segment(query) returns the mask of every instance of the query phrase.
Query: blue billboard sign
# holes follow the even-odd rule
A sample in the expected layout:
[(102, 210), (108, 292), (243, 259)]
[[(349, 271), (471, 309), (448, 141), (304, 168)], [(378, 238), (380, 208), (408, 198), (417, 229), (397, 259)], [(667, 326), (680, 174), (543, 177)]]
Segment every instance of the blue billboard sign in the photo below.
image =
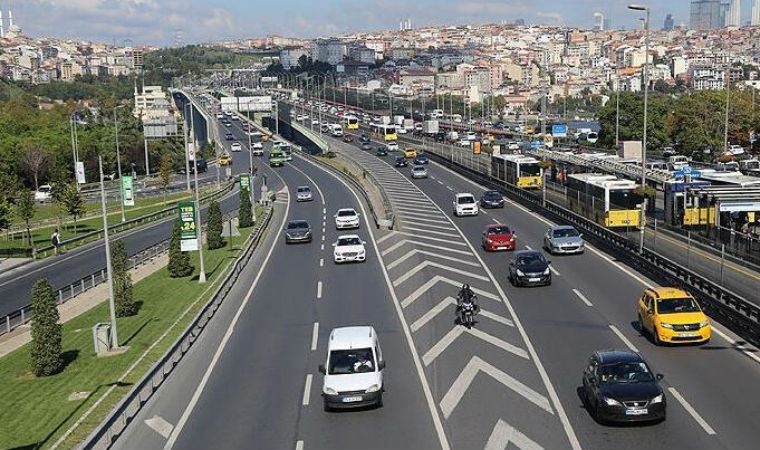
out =
[(552, 134), (555, 138), (562, 137), (567, 137), (568, 130), (568, 126), (565, 124), (556, 124), (552, 126)]

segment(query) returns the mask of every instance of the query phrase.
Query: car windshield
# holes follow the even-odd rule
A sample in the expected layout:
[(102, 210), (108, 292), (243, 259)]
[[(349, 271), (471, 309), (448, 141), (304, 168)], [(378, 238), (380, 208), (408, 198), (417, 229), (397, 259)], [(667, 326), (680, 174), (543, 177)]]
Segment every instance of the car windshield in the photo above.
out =
[(510, 234), (511, 230), (506, 226), (497, 226), (489, 229), (488, 234), (491, 235)]
[(685, 313), (690, 312), (700, 312), (700, 308), (694, 299), (689, 297), (682, 298), (677, 298), (661, 299), (657, 301), (658, 313), (663, 314)]
[(307, 187), (299, 187), (297, 191), (297, 192), (302, 193), (306, 193), (310, 192), (310, 189)]
[(621, 362), (621, 363), (602, 365), (599, 370), (599, 379), (602, 384), (632, 383), (643, 382), (650, 382), (654, 381), (654, 377), (645, 363), (641, 362)]
[(289, 230), (302, 229), (308, 229), (309, 227), (308, 222), (304, 221), (292, 221), (294, 222), (289, 222), (287, 227)]
[(413, 170), (416, 172), (421, 172), (427, 170), (423, 167), (418, 166), (413, 168)]
[(344, 238), (339, 238), (337, 242), (337, 246), (349, 246), (360, 245), (362, 244), (361, 240), (357, 237), (342, 237)]
[(517, 258), (517, 264), (521, 266), (527, 266), (536, 264), (541, 263), (545, 263), (545, 259), (542, 254), (537, 253), (533, 254), (522, 255)]
[(499, 199), (502, 197), (501, 196), (498, 192), (494, 191), (486, 191), (483, 195), (484, 198), (490, 200), (494, 200)]
[(354, 216), (356, 215), (355, 211), (351, 210), (342, 210), (338, 211), (338, 217), (349, 217)]
[(458, 197), (458, 203), (461, 204), (469, 204), (474, 203), (474, 201), (473, 197), (469, 196)]
[(375, 368), (373, 353), (371, 348), (365, 348), (361, 349), (339, 350), (334, 350), (330, 352), (328, 368), (328, 374), (333, 375), (337, 375), (374, 372)]
[(555, 229), (553, 232), (553, 236), (557, 238), (560, 238), (575, 237), (579, 236), (579, 232), (573, 228), (564, 228), (560, 229)]

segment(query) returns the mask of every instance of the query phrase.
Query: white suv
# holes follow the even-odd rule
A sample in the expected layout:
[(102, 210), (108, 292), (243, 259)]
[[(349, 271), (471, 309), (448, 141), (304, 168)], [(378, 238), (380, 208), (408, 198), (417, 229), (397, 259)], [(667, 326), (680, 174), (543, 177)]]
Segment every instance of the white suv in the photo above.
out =
[(456, 193), (453, 203), (453, 212), (456, 217), (469, 215), (472, 216), (477, 216), (479, 212), (478, 204), (473, 195), (469, 193)]
[(263, 156), (264, 154), (263, 146), (262, 142), (253, 142), (252, 145), (252, 155), (255, 156)]
[(383, 403), (382, 396), (384, 389), (383, 375), (385, 367), (385, 363), (376, 332), (372, 326), (353, 326), (332, 329), (329, 337), (327, 357), (325, 363), (319, 366), (319, 370), (324, 376), (322, 391), (325, 411), (341, 408), (350, 408), (363, 407), (371, 405), (382, 407)]
[(334, 216), (335, 220), (335, 224), (337, 229), (351, 229), (360, 227), (360, 220), (359, 215), (354, 209), (350, 208), (344, 208), (338, 210)]
[(334, 249), (334, 262), (337, 264), (345, 262), (364, 262), (366, 259), (366, 255), (365, 242), (357, 235), (341, 235), (333, 245)]

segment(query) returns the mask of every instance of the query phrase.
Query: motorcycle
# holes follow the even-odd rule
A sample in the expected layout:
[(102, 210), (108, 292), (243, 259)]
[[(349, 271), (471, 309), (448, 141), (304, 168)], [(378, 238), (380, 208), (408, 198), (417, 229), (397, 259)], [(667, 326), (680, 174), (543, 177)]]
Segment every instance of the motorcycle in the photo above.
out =
[(476, 296), (469, 287), (469, 285), (464, 285), (458, 294), (457, 299), (457, 309), (456, 311), (459, 324), (466, 326), (470, 330), (475, 322), (474, 317), (479, 312), (479, 308), (476, 302)]

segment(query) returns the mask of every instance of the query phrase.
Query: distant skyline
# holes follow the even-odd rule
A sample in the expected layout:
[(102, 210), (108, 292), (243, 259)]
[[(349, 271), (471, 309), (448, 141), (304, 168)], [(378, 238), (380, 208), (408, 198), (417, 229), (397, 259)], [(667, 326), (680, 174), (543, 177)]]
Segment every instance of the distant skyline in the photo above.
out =
[[(175, 30), (182, 29), (185, 44), (237, 38), (255, 38), (273, 34), (292, 37), (310, 37), (330, 36), (358, 31), (395, 30), (402, 19), (411, 19), (413, 26), (513, 22), (523, 18), (526, 24), (566, 25), (592, 29), (594, 24), (594, 12), (602, 12), (614, 28), (624, 27), (629, 29), (638, 26), (639, 15), (625, 7), (633, 0), (417, 0), (413, 2), (401, 0), (280, 0), (276, 2), (221, 0), (0, 0), (4, 14), (10, 2), (16, 23), (22, 27), (26, 35), (37, 37), (75, 38), (123, 45), (128, 38), (133, 44), (171, 45), (175, 39)], [(667, 13), (672, 14), (676, 25), (688, 24), (690, 0), (660, 0), (646, 2), (652, 9), (652, 29), (661, 29)], [(743, 1), (741, 23), (749, 21), (752, 1)]]

